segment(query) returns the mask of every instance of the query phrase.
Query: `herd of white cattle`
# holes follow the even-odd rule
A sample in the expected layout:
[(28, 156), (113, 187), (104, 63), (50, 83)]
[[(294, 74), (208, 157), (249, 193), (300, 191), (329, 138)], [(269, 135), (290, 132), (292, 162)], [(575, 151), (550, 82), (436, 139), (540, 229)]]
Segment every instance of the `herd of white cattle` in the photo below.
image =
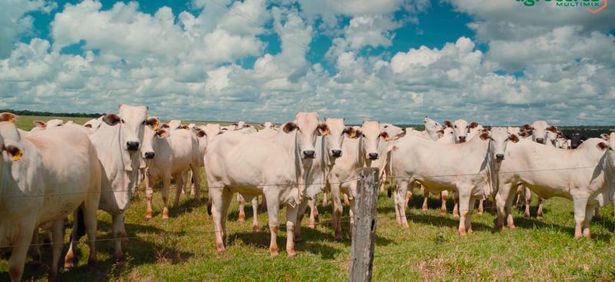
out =
[[(286, 206), (287, 256), (296, 255), (294, 243), (300, 236), (300, 221), (308, 206), (310, 210), (310, 226), (314, 225), (317, 213), (315, 201), (319, 193), (330, 193), (333, 204), (333, 223), (336, 240), (341, 238), (342, 199), (346, 197), (353, 212), (353, 200), (358, 194), (358, 171), (364, 167), (379, 167), (382, 186), (387, 178), (397, 185), (393, 195), (397, 224), (408, 228), (406, 209), (413, 187), (420, 187), (425, 194), (440, 192), (445, 213), (448, 193), (454, 193), (455, 205), (453, 213), (459, 217), (458, 233), (463, 236), (472, 231), (471, 216), (475, 201), (479, 201), (479, 213), (483, 210), (482, 200), (494, 199), (497, 210), (497, 228), (515, 228), (511, 211), (517, 193), (528, 214), (531, 191), (544, 199), (556, 196), (570, 199), (574, 202), (575, 237), (590, 236), (589, 225), (596, 208), (613, 202), (615, 190), (615, 156), (611, 148), (615, 146), (615, 132), (586, 140), (567, 139), (560, 130), (544, 121), (538, 121), (519, 127), (487, 127), (461, 120), (440, 122), (424, 117), (425, 131), (367, 120), (361, 126), (347, 126), (341, 118), (320, 119), (317, 113), (299, 112), (294, 120), (278, 126), (268, 122), (259, 130), (242, 122), (226, 127), (215, 124), (200, 126), (173, 121), (163, 124), (158, 118), (149, 116), (147, 106), (120, 105), (118, 114), (106, 114), (83, 125), (56, 120), (35, 123), (35, 128), (28, 132), (16, 128), (16, 116), (10, 113), (0, 113), (0, 145), (2, 149), (0, 194), (0, 246), (10, 246), (9, 275), (13, 281), (20, 281), (29, 247), (35, 241), (40, 227), (50, 230), (53, 248), (50, 279), (56, 278), (63, 247), (65, 219), (73, 212), (75, 217), (71, 242), (64, 260), (64, 268), (74, 267), (74, 245), (85, 230), (90, 251), (89, 262), (94, 262), (97, 224), (96, 212), (99, 208), (111, 214), (116, 259), (123, 259), (122, 240), (126, 235), (123, 216), (140, 179), (145, 181), (147, 206), (145, 218), (152, 218), (152, 185), (162, 182), (163, 218), (169, 218), (168, 195), (171, 180), (176, 184), (175, 206), (183, 190), (198, 199), (200, 195), (199, 168), (205, 168), (208, 191), (208, 209), (213, 219), (217, 252), (225, 251), (225, 225), (228, 209), (234, 193), (240, 193), (242, 202), (250, 199), (256, 216), (259, 195), (266, 206), (271, 239), (269, 250), (272, 256), (279, 253), (276, 239), (279, 227), (279, 208)], [(253, 228), (258, 229), (258, 221), (254, 215)]]

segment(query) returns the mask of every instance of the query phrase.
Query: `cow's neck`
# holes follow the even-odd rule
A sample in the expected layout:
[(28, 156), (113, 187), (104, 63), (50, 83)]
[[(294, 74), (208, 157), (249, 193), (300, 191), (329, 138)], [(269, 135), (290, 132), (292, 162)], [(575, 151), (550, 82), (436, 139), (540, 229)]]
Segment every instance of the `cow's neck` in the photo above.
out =
[(138, 153), (136, 152), (131, 156), (123, 147), (121, 143), (121, 125), (111, 126), (103, 123), (98, 130), (90, 136), (90, 138), (98, 153), (98, 157), (105, 169), (107, 176), (112, 183), (120, 182), (120, 186), (114, 185), (114, 188), (121, 189), (129, 189), (131, 183), (134, 179), (133, 174), (139, 167), (134, 165), (138, 162)]

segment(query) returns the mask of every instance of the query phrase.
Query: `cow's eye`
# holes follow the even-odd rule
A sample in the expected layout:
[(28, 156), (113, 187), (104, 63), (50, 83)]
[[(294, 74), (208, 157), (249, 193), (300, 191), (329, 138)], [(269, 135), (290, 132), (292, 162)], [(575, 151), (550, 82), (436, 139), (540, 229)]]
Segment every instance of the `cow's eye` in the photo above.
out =
[(145, 119), (142, 123), (142, 125), (145, 125), (147, 121)]
[(125, 123), (125, 120), (123, 119), (119, 120), (122, 122), (120, 123)]
[(454, 125), (454, 128), (457, 128), (457, 125)]

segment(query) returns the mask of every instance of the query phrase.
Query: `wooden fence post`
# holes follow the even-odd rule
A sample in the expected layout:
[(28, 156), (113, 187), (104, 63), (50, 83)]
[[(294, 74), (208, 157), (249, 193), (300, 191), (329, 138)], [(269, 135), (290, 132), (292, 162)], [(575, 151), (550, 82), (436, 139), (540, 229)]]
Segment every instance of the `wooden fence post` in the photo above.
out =
[(379, 172), (377, 168), (364, 168), (359, 172), (358, 195), (354, 201), (355, 210), (354, 219), (354, 225), (352, 230), (351, 259), (350, 266), (349, 281), (356, 282), (371, 281), (372, 275), (373, 258), (376, 233), (377, 201), (378, 197), (378, 178)]

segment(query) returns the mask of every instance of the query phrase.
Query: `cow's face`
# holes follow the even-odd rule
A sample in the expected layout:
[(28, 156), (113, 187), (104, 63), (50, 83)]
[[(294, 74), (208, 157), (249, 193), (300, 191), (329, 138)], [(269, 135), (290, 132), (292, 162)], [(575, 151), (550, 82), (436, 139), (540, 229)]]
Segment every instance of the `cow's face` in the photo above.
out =
[(300, 112), (296, 114), (296, 118), (294, 122), (285, 123), (283, 130), (285, 133), (289, 133), (293, 131), (297, 130), (297, 145), (302, 159), (312, 159), (316, 157), (315, 146), (317, 135), (325, 134), (328, 130), (325, 123), (319, 125), (319, 117), (317, 113), (311, 112)]
[(458, 143), (462, 143), (466, 141), (467, 140), (468, 126), (468, 122), (462, 119), (459, 119), (453, 122), (453, 128), (455, 135), (455, 142)]
[(449, 127), (446, 127), (438, 132), (440, 136), (441, 135), (440, 139), (445, 140), (446, 140), (446, 143), (455, 143), (455, 137), (453, 128)]
[(378, 160), (379, 156), (378, 146), (382, 139), (388, 140), (389, 136), (386, 132), (381, 132), (379, 124), (377, 121), (365, 121), (361, 127), (361, 131), (363, 135), (363, 139), (366, 156), (367, 159), (372, 160)]
[(547, 138), (546, 143), (555, 146), (557, 146), (557, 139), (560, 134), (560, 131), (554, 126), (548, 126), (546, 130)]
[(472, 122), (467, 125), (467, 140), (470, 140), (477, 135), (483, 131), (484, 127), (476, 122)]
[(132, 153), (140, 150), (141, 145), (143, 138), (144, 129), (148, 112), (148, 108), (145, 106), (131, 106), (122, 104), (119, 108), (119, 113), (118, 115), (120, 119), (121, 132), (120, 141), (124, 149)]
[(542, 120), (539, 120), (534, 122), (530, 125), (528, 129), (532, 137), (532, 140), (538, 143), (542, 144), (546, 144), (547, 140), (548, 142), (547, 130), (550, 126), (546, 121)]
[(604, 139), (608, 144), (610, 148), (615, 148), (615, 132), (613, 132), (606, 134), (601, 134), (602, 139)]
[(508, 132), (508, 129), (503, 127), (494, 127), (490, 131), (485, 129), (482, 131), (481, 136), (482, 139), (490, 139), (491, 142), (493, 142), (493, 153), (495, 157), (496, 161), (501, 162), (500, 161), (504, 160), (506, 149), (509, 142), (515, 143), (519, 141), (518, 136), (515, 135)]
[(437, 132), (445, 128), (444, 127), (444, 126), (438, 122), (426, 116), (424, 119), (424, 125), (425, 129), (432, 139), (440, 137), (436, 135), (436, 131)]
[[(146, 120), (146, 125), (144, 128), (143, 140), (141, 150), (143, 160), (144, 159), (153, 159), (155, 156), (155, 151), (154, 146), (155, 138), (165, 137), (169, 134), (166, 128), (161, 128), (161, 123), (157, 117), (151, 117)], [(158, 133), (159, 130), (163, 130), (164, 134), (162, 135)]]
[(328, 131), (325, 135), (327, 151), (330, 157), (337, 158), (342, 156), (342, 145), (343, 139), (345, 132), (345, 127), (344, 120), (339, 118), (327, 118), (325, 121)]
[(0, 164), (0, 167), (4, 162), (15, 161), (19, 161), (23, 156), (24, 152), (24, 148), (19, 133), (15, 124), (16, 117), (13, 113), (0, 113), (0, 148), (2, 155), (3, 160)]
[(575, 149), (583, 143), (586, 139), (586, 137), (582, 135), (578, 132), (574, 132), (570, 137), (570, 145), (571, 149)]

